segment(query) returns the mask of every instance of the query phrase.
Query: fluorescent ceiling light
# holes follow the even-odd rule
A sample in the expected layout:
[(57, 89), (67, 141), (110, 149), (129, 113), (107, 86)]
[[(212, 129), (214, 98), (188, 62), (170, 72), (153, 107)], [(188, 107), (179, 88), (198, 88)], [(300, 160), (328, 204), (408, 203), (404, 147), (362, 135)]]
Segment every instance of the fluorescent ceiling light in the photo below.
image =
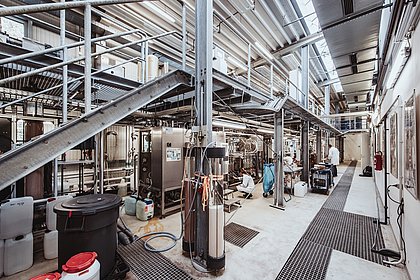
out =
[(215, 120), (212, 122), (213, 126), (220, 127), (235, 129), (245, 129), (247, 128), (246, 125), (238, 123), (227, 121), (217, 120)]
[(265, 55), (270, 59), (274, 59), (273, 55), (261, 44), (257, 41), (256, 40), (255, 44), (258, 49)]
[(396, 81), (397, 77), (400, 72), (401, 66), (403, 65), (405, 56), (405, 42), (402, 42), (395, 59), (392, 63), (391, 71), (387, 79), (386, 88), (389, 89), (393, 87)]
[(161, 9), (154, 4), (150, 2), (144, 2), (142, 3), (155, 13), (168, 21), (173, 22), (171, 23), (176, 23), (176, 20), (166, 12)]
[(235, 58), (231, 56), (228, 56), (227, 61), (229, 62), (238, 68), (239, 68), (243, 70), (247, 70), (248, 68), (238, 60)]
[(274, 134), (274, 130), (264, 129), (257, 129), (257, 133), (258, 132), (266, 134)]

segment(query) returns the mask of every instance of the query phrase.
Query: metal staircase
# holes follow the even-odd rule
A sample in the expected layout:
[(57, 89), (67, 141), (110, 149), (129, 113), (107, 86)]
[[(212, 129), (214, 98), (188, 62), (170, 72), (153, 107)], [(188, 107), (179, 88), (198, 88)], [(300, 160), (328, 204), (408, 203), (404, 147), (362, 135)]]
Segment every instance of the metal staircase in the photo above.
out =
[(0, 190), (32, 172), (60, 155), (68, 150), (100, 132), (111, 125), (128, 116), (144, 106), (169, 93), (188, 91), (193, 85), (191, 75), (183, 71), (177, 70), (148, 83), (136, 89), (130, 91), (94, 110), (40, 137), (25, 144), (17, 149), (8, 152), (0, 156)]

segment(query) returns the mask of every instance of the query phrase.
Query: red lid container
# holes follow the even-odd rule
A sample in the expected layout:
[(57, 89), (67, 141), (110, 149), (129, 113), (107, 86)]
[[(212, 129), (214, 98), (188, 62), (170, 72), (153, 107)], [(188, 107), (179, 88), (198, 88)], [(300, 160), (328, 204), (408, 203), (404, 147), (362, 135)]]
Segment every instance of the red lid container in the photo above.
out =
[(32, 280), (57, 280), (61, 278), (61, 277), (60, 273), (56, 273), (58, 272), (54, 273), (49, 273), (33, 277), (33, 278), (30, 279)]
[(62, 266), (63, 271), (67, 272), (68, 273), (78, 273), (83, 271), (91, 266), (95, 261), (97, 257), (97, 253), (95, 252), (84, 252), (76, 255), (72, 257), (67, 261), (65, 265)]

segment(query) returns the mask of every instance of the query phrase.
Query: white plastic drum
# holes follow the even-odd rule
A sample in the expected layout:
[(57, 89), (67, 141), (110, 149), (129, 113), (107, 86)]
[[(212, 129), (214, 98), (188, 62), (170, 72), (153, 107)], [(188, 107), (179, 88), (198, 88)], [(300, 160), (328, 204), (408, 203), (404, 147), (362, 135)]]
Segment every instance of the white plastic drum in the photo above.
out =
[(55, 198), (49, 198), (46, 204), (46, 223), (48, 230), (52, 231), (56, 230), (56, 215), (53, 211), (54, 207), (57, 203), (62, 202), (68, 199), (70, 199), (73, 197), (68, 195), (64, 196), (60, 196)]
[(62, 275), (61, 280), (100, 280), (100, 263), (96, 260), (97, 254), (94, 252), (84, 252), (76, 255), (70, 258), (63, 267), (63, 271)]
[(32, 232), (33, 212), (33, 197), (22, 197), (20, 198), (15, 198), (7, 200), (6, 202), (0, 205), (0, 239), (9, 239), (14, 238), (20, 235), (25, 235)]
[(9, 239), (5, 240), (4, 255), (4, 272), (5, 276), (9, 276), (22, 271), (28, 269), (32, 266), (33, 262), (33, 237), (32, 232), (28, 234), (19, 236), (13, 239)]
[(54, 231), (46, 232), (44, 236), (44, 258), (47, 259), (54, 259), (58, 257), (58, 232), (59, 231), (55, 230)]

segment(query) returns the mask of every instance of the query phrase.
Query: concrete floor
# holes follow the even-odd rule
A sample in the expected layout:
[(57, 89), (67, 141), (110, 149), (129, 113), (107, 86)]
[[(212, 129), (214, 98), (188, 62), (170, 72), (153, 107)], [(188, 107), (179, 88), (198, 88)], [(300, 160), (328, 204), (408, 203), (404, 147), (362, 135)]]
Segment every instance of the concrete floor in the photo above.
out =
[[(174, 249), (164, 253), (169, 259), (196, 279), (209, 279), (216, 278), (233, 280), (238, 279), (275, 279), (284, 264), (308, 226), (327, 198), (324, 194), (309, 193), (303, 198), (293, 197), (286, 205), (286, 210), (282, 211), (268, 206), (273, 202), (272, 197), (263, 198), (261, 185), (258, 185), (252, 199), (246, 200), (242, 199), (242, 207), (231, 213), (226, 213), (226, 219), (261, 232), (242, 249), (226, 242), (226, 269), (218, 275), (200, 273), (192, 267), (190, 259), (182, 255), (181, 242), (178, 242)], [(405, 279), (409, 280), (404, 267), (386, 267), (337, 251), (333, 251), (327, 273), (327, 279), (338, 279), (342, 280), (353, 279)], [(344, 211), (375, 217), (377, 212), (375, 201), (375, 188), (373, 178), (358, 177), (362, 170), (359, 165), (356, 169), (355, 174)], [(141, 222), (134, 217), (123, 214), (123, 219), (135, 234), (139, 235), (155, 231), (167, 231), (180, 235), (180, 213), (161, 219), (156, 218), (147, 222)], [(55, 264), (54, 260), (35, 264), (33, 268), (25, 272), (3, 279), (27, 279), (32, 276), (52, 270)], [(396, 248), (396, 242), (389, 226), (382, 226), (386, 246), (390, 248)], [(150, 243), (155, 247), (165, 247), (169, 240), (159, 240)], [(348, 165), (338, 166), (338, 178), (334, 178), (336, 184)], [(127, 279), (135, 279), (132, 274)]]

